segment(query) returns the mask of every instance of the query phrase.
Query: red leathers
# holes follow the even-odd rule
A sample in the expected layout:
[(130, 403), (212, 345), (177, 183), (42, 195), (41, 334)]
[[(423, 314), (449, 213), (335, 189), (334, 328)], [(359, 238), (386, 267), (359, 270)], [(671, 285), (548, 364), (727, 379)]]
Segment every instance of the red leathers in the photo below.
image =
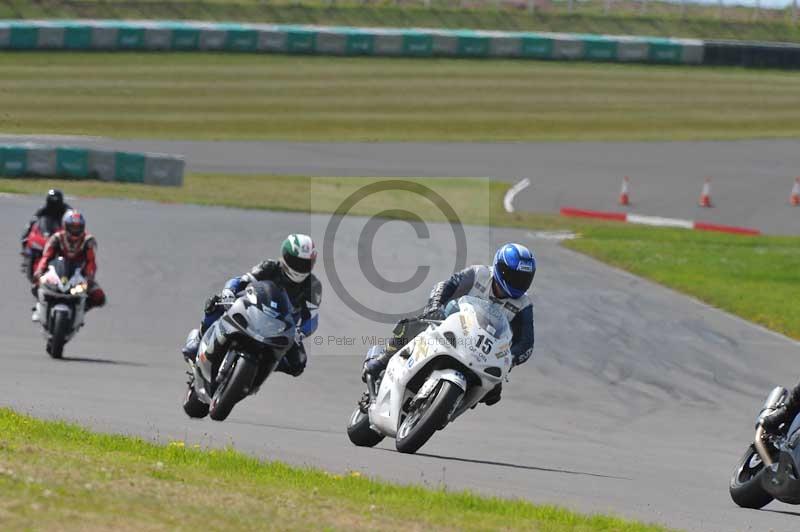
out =
[[(94, 279), (97, 270), (96, 257), (96, 242), (93, 236), (83, 231), (78, 234), (69, 233), (66, 229), (62, 229), (51, 236), (48, 240), (34, 273), (34, 280), (38, 285), (39, 279), (46, 269), (50, 261), (60, 256), (72, 263), (81, 265), (82, 272), (88, 283), (88, 309), (104, 305), (106, 299), (103, 291)], [(65, 219), (73, 213), (67, 213)]]

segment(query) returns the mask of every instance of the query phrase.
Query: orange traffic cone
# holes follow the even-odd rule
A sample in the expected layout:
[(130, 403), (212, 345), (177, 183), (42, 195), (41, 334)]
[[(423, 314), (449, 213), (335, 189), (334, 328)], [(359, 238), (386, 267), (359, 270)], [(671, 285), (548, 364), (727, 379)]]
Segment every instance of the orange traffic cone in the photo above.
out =
[(790, 197), (790, 204), (793, 206), (800, 206), (800, 176), (795, 180)]
[(711, 194), (711, 178), (707, 177), (704, 183), (699, 201), (699, 206), (708, 208), (712, 207)]
[(623, 180), (620, 194), (619, 199), (619, 204), (623, 206), (627, 206), (630, 204), (629, 191), (629, 179), (626, 175)]

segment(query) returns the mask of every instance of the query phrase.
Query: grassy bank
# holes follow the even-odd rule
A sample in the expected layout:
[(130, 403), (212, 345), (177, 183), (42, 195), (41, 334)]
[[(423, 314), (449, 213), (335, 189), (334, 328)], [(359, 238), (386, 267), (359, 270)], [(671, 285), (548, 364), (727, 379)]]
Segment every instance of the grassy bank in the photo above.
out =
[(0, 53), (0, 109), (0, 133), (79, 134), (137, 138), (417, 141), (725, 139), (800, 136), (800, 106), (796, 106), (800, 79), (795, 73), (724, 68), (698, 68), (522, 61), (439, 60), (198, 54)]
[[(566, 229), (577, 231), (582, 237), (565, 244), (571, 248), (693, 296), (718, 307), (800, 340), (800, 308), (796, 303), (800, 298), (800, 237), (749, 237), (671, 229), (630, 226), (611, 222), (603, 223), (562, 218), (552, 215), (517, 212), (510, 215), (502, 209), (502, 198), (509, 184), (473, 179), (416, 179), (410, 181), (425, 185), (446, 198), (463, 223), (535, 229)], [(313, 212), (333, 212), (348, 195), (376, 180), (364, 178), (311, 178), (276, 176), (235, 176), (189, 175), (183, 188), (172, 188), (90, 182), (71, 182), (47, 180), (0, 180), (0, 192), (32, 193), (41, 194), (55, 185), (77, 195), (137, 199), (261, 209)], [(420, 199), (401, 190), (374, 196), (354, 207), (350, 214), (371, 215), (387, 209), (420, 205)], [(412, 210), (425, 219), (441, 222), (446, 218), (422, 200), (422, 206)], [(226, 186), (218, 187), (222, 178)]]
[(134, 438), (93, 433), (71, 424), (42, 421), (0, 408), (0, 493), (3, 499), (0, 525), (5, 530), (192, 530), (318, 529), (443, 530), (538, 530), (552, 532), (658, 532), (666, 529), (603, 516), (584, 516), (558, 508), (477, 496), (469, 493), (398, 486), (368, 479), (357, 472), (337, 476), (317, 470), (296, 468), (275, 462), (262, 462), (230, 450), (204, 450), (187, 447), (182, 441), (160, 446)]
[(255, 0), (174, 0), (166, 2), (113, 0), (98, 1), (50, 0), (34, 2), (27, 0), (6, 0), (0, 3), (0, 18), (86, 18), (183, 19), (361, 26), (428, 27), (466, 28), (644, 35), (759, 40), (800, 41), (800, 28), (792, 25), (789, 11), (763, 10), (757, 21), (752, 9), (739, 6), (727, 6), (720, 21), (717, 6), (687, 5), (684, 19), (681, 6), (676, 3), (651, 1), (648, 14), (642, 14), (639, 3), (625, 0), (614, 2), (611, 13), (604, 14), (602, 1), (575, 2), (573, 13), (568, 13), (566, 5), (550, 4), (542, 11), (542, 2), (537, 2), (540, 10), (532, 15), (523, 9), (524, 1), (500, 10), (493, 1), (468, 2), (469, 7), (461, 8), (456, 1), (434, 0), (430, 9), (423, 7), (422, 3), (401, 5), (384, 2), (367, 5), (356, 0), (331, 2), (307, 1), (298, 4), (286, 1), (262, 2)]

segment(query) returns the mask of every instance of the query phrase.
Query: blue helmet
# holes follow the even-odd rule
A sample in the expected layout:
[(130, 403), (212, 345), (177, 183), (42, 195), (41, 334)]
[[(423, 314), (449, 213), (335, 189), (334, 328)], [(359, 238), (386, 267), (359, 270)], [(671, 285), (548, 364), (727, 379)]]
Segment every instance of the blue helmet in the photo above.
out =
[(518, 298), (525, 294), (532, 282), (536, 271), (536, 261), (532, 252), (522, 244), (508, 243), (499, 248), (495, 255), (493, 263), (493, 279), (506, 295), (511, 298)]

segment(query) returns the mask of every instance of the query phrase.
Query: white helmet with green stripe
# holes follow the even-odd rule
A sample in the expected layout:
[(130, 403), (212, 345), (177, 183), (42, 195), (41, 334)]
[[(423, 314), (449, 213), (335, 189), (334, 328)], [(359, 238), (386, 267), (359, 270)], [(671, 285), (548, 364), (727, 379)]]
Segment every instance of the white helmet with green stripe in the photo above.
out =
[(302, 234), (291, 234), (284, 241), (281, 248), (281, 257), (280, 262), (284, 272), (289, 279), (295, 283), (299, 283), (303, 281), (308, 277), (312, 270), (316, 261), (317, 253), (313, 242), (310, 236)]

